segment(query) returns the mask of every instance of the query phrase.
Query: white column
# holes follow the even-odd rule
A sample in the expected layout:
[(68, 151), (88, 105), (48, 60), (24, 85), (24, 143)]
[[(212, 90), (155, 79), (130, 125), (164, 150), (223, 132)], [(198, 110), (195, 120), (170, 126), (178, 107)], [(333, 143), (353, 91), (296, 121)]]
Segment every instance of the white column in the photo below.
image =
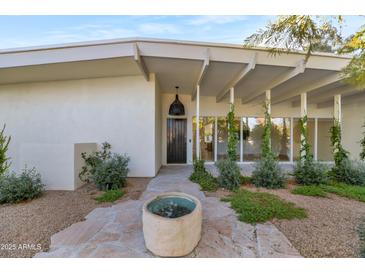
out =
[(215, 119), (215, 123), (214, 138), (214, 162), (218, 161), (217, 160), (217, 146), (218, 130), (218, 118), (216, 115)]
[(196, 159), (199, 160), (200, 160), (200, 126), (199, 128), (200, 122), (200, 87), (201, 86), (197, 85), (196, 100)]
[(318, 159), (318, 118), (315, 118), (314, 138), (314, 160), (317, 161)]
[(290, 124), (290, 162), (293, 162), (294, 158), (294, 135), (293, 137), (294, 131), (294, 121), (293, 117), (291, 117)]
[(341, 100), (341, 94), (339, 94), (334, 96), (334, 118), (339, 122), (340, 126), (342, 122), (342, 117)]
[(271, 90), (266, 90), (265, 95), (265, 101), (268, 108), (268, 112), (271, 116)]
[[(301, 118), (305, 117), (307, 114), (307, 93), (302, 93), (301, 96)], [(306, 129), (307, 127), (307, 122), (306, 121), (303, 125)], [(302, 133), (301, 135), (301, 141), (305, 140), (304, 139), (304, 137)], [(305, 156), (305, 152), (304, 151), (300, 152), (302, 153), (301, 156)]]
[(234, 87), (231, 87), (230, 90), (230, 94), (229, 92), (230, 96), (230, 102), (229, 100), (230, 104), (234, 104)]
[(243, 162), (243, 117), (240, 117), (240, 162)]

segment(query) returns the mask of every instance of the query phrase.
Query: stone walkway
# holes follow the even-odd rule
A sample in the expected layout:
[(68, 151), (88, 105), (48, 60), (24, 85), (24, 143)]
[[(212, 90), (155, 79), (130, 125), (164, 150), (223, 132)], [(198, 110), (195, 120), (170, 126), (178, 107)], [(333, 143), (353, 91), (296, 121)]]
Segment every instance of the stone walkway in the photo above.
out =
[(298, 252), (281, 232), (271, 223), (252, 225), (238, 221), (234, 211), (225, 203), (214, 197), (206, 197), (197, 184), (192, 183), (187, 179), (191, 172), (191, 166), (169, 166), (161, 169), (157, 177), (151, 180), (145, 191), (138, 200), (130, 200), (105, 208), (97, 208), (87, 215), (85, 221), (74, 224), (62, 231), (52, 236), (49, 252), (38, 253), (35, 257), (155, 257), (145, 248), (142, 230), (141, 212), (144, 201), (149, 198), (162, 192), (179, 191), (193, 195), (201, 200), (203, 209), (203, 228), (202, 237), (197, 247), (188, 257), (278, 257), (301, 257)]

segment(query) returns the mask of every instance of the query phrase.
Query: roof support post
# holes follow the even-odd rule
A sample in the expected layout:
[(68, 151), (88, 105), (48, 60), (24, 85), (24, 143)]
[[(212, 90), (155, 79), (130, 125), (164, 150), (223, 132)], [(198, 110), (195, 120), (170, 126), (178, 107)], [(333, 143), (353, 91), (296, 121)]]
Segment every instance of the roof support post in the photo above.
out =
[[(200, 86), (207, 71), (210, 61), (210, 54), (209, 49), (207, 49), (205, 55), (205, 56), (202, 67), (200, 72), (195, 86)], [(191, 99), (193, 101), (194, 101), (197, 94), (197, 89), (196, 87), (192, 94)]]
[(229, 93), (230, 91), (230, 100), (229, 101), (231, 106), (231, 108), (234, 103), (234, 87), (231, 87)]
[(200, 160), (200, 87), (201, 86), (197, 85), (196, 90), (196, 159), (199, 160)]
[[(302, 119), (307, 116), (307, 93), (303, 93), (300, 95), (301, 101), (301, 107), (300, 114)], [(301, 138), (301, 143), (300, 154), (301, 158), (305, 156), (306, 156), (306, 152), (303, 148), (302, 145), (305, 138), (305, 137), (301, 132), (300, 140)], [(307, 121), (303, 120), (303, 126), (306, 130), (307, 128)]]
[(265, 93), (265, 101), (267, 108), (268, 114), (271, 115), (271, 90), (266, 90)]
[(334, 96), (334, 118), (341, 126), (342, 120), (342, 109), (341, 98), (341, 94), (339, 94)]

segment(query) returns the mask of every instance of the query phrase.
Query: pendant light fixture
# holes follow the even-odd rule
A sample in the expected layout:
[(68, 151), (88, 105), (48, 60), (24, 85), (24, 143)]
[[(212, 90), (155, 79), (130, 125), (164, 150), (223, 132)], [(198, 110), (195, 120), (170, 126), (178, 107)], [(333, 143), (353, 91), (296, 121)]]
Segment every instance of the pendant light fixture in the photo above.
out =
[(180, 101), (178, 97), (178, 91), (179, 87), (177, 85), (176, 88), (176, 95), (175, 99), (171, 105), (170, 106), (169, 111), (169, 115), (178, 116), (180, 116), (185, 115), (185, 111), (184, 106)]

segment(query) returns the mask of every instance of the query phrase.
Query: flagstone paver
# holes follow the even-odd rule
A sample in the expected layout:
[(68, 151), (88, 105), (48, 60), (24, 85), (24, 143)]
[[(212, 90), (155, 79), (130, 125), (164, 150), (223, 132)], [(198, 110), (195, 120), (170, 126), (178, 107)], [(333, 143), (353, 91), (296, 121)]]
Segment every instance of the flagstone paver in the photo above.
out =
[(108, 208), (97, 208), (88, 214), (85, 221), (77, 223), (52, 236), (49, 252), (38, 253), (35, 257), (155, 257), (145, 247), (142, 229), (142, 208), (144, 201), (160, 193), (174, 191), (187, 193), (196, 197), (202, 202), (203, 210), (203, 222), (202, 237), (197, 247), (188, 257), (301, 257), (298, 252), (281, 232), (271, 223), (252, 225), (238, 221), (236, 214), (227, 204), (214, 197), (206, 197), (197, 184), (191, 183), (188, 179), (191, 172), (191, 166), (169, 166), (161, 169), (158, 175), (149, 184), (139, 200), (129, 200), (112, 206)]

